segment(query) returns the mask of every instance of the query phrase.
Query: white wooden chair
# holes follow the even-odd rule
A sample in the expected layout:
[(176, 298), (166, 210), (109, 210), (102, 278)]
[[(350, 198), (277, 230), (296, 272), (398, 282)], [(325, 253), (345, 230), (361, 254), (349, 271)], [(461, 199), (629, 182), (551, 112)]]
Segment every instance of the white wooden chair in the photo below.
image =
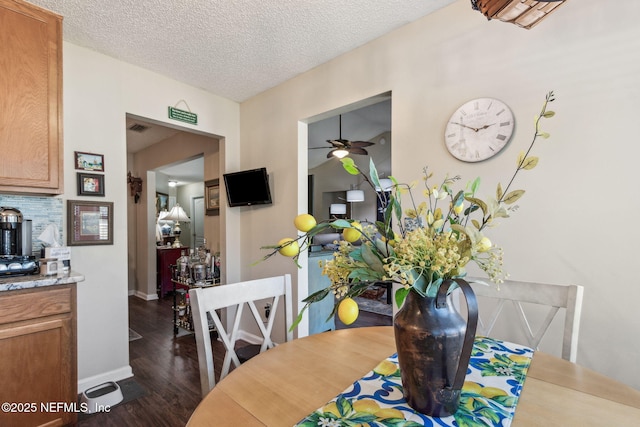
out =
[[(528, 342), (521, 343), (537, 349), (542, 339), (560, 308), (564, 308), (565, 312), (562, 349), (562, 358), (575, 363), (577, 354), (577, 349), (581, 311), (583, 296), (583, 287), (579, 285), (559, 285), (507, 280), (498, 287), (494, 284), (473, 283), (475, 282), (487, 282), (483, 279), (473, 278), (465, 278), (471, 285), (477, 296), (486, 298), (497, 299), (497, 304), (488, 317), (481, 307), (482, 298), (479, 298), (479, 318), (477, 335), (489, 336), (508, 300), (512, 303), (516, 311), (520, 326)], [(544, 306), (550, 306), (546, 316), (536, 331), (532, 331), (530, 322), (523, 308), (522, 303), (529, 303)], [(506, 316), (502, 316), (504, 321)]]
[[(259, 350), (260, 353), (274, 346), (271, 336), (281, 297), (284, 297), (284, 325), (286, 332), (286, 341), (293, 340), (293, 334), (290, 330), (293, 320), (291, 285), (291, 275), (286, 275), (206, 288), (195, 288), (189, 290), (197, 348), (202, 394), (203, 398), (215, 385), (215, 379), (213, 357), (209, 326), (207, 314), (212, 318), (218, 333), (219, 338), (224, 344), (226, 351), (221, 373), (220, 380), (228, 374), (232, 361), (237, 368), (241, 363), (235, 350), (235, 344), (238, 338), (239, 328), (244, 306), (247, 304), (262, 335), (262, 343)], [(228, 333), (216, 311), (225, 308), (235, 308), (235, 316), (233, 320), (230, 333)], [(256, 306), (255, 301), (267, 299), (271, 306), (270, 314), (265, 327), (260, 312)], [(230, 314), (231, 310), (226, 311)]]

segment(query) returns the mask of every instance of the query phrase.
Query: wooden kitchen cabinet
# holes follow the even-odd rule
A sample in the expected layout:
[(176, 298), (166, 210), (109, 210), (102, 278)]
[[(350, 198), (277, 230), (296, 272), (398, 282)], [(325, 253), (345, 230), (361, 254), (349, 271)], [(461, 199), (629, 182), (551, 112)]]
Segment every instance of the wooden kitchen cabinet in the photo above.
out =
[(46, 10), (19, 0), (0, 0), (0, 98), (0, 145), (1, 149), (0, 164), (0, 192), (14, 193), (63, 194), (62, 89), (62, 17)]
[(77, 419), (77, 353), (76, 330), (76, 284), (68, 284), (0, 292), (0, 358), (2, 365), (0, 372), (0, 401), (16, 405), (8, 408), (16, 411), (0, 411), (0, 426), (61, 426), (75, 423)]

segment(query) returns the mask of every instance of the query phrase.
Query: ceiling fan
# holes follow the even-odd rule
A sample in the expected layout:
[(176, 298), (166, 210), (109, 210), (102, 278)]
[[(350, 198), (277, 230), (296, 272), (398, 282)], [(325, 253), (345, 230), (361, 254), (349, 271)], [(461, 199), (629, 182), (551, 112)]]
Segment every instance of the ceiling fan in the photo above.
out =
[[(365, 141), (352, 141), (342, 138), (341, 131), (341, 114), (339, 117), (339, 138), (327, 140), (327, 142), (334, 148), (327, 154), (327, 158), (335, 157), (342, 158), (349, 154), (368, 155), (368, 152), (363, 148), (374, 144), (373, 142)], [(312, 147), (315, 148), (328, 148), (326, 147)]]

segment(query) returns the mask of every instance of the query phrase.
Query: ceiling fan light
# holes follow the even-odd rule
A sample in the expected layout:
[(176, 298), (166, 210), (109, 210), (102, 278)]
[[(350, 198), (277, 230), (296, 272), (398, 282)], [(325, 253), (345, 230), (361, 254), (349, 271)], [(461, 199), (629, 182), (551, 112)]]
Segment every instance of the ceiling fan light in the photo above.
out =
[(332, 152), (333, 156), (334, 156), (341, 159), (342, 158), (346, 157), (349, 153), (347, 150), (343, 149), (337, 149)]

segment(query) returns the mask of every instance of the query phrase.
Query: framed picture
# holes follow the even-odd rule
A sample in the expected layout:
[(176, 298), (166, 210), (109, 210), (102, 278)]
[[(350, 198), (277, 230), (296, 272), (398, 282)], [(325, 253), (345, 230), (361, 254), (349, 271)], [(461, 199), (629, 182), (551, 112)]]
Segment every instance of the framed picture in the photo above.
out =
[(156, 192), (156, 216), (158, 216), (160, 212), (164, 210), (168, 211), (169, 209), (169, 197), (168, 195), (164, 193)]
[(219, 194), (220, 188), (219, 183), (219, 179), (213, 179), (205, 182), (205, 197), (206, 215), (219, 215), (219, 207), (220, 199)]
[(77, 196), (105, 196), (104, 181), (104, 175), (97, 174), (83, 173), (78, 172), (77, 175)]
[(104, 172), (104, 156), (100, 154), (87, 153), (75, 151), (74, 153), (75, 159), (75, 169), (78, 170), (93, 171), (97, 171)]
[(68, 246), (94, 245), (113, 245), (113, 202), (99, 202), (79, 200), (67, 200), (67, 242)]

